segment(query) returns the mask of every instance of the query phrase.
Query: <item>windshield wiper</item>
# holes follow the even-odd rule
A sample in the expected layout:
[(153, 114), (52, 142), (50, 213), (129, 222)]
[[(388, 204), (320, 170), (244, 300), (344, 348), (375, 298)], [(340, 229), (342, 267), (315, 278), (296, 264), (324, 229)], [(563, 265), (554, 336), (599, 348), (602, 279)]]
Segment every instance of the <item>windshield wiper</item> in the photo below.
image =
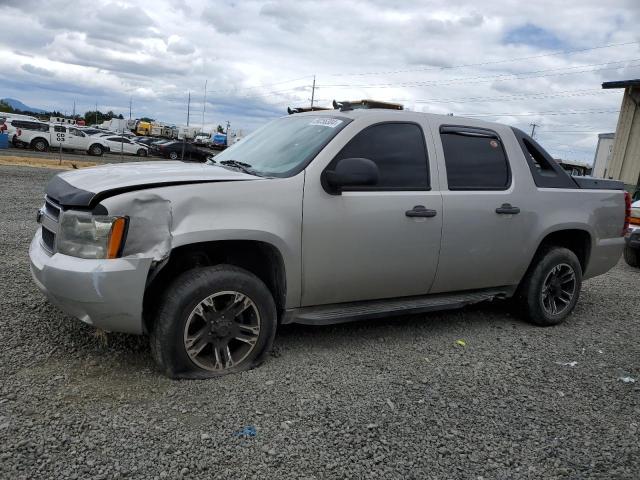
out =
[(245, 173), (253, 175), (261, 176), (253, 170), (251, 165), (247, 163), (230, 159), (232, 160), (223, 160), (217, 163), (222, 165), (231, 167), (236, 168), (240, 170)]

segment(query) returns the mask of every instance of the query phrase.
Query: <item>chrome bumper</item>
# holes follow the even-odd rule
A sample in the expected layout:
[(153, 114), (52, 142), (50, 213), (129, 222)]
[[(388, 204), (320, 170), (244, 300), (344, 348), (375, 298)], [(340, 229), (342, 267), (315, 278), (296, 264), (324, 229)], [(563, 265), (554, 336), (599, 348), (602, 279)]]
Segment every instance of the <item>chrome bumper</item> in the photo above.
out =
[(41, 228), (32, 240), (29, 250), (31, 274), (36, 284), (52, 303), (68, 314), (103, 330), (139, 334), (143, 333), (142, 310), (143, 298), (147, 277), (152, 260), (148, 258), (127, 258), (104, 260), (81, 259), (56, 253), (50, 256), (41, 245)]

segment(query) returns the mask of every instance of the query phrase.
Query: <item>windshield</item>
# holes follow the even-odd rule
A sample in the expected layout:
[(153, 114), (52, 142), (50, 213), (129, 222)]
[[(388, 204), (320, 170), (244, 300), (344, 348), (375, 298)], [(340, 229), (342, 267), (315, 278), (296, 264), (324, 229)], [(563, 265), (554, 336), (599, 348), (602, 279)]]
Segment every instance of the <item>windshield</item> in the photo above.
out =
[(234, 144), (215, 157), (215, 162), (219, 164), (230, 161), (241, 162), (262, 176), (288, 177), (296, 174), (304, 168), (313, 157), (343, 128), (352, 120), (344, 117), (316, 116), (291, 116), (274, 120), (245, 138), (240, 142)]

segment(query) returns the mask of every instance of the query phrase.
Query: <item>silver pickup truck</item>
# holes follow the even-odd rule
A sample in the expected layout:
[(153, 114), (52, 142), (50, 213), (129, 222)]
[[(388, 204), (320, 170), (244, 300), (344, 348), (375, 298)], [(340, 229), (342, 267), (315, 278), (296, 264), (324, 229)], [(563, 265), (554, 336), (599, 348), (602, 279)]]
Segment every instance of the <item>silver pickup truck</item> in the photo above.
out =
[(619, 182), (569, 177), (532, 138), (512, 127), (470, 119), (382, 109), (354, 109), (347, 103), (334, 110), (293, 114), (273, 121), (206, 163), (156, 162), (109, 165), (58, 174), (50, 181), (38, 219), (41, 225), (30, 246), (31, 271), (37, 285), (61, 310), (101, 329), (149, 335), (154, 358), (163, 372), (172, 377), (209, 377), (258, 366), (271, 347), (278, 325), (294, 322), (315, 325), (455, 308), (478, 302), (512, 297), (526, 319), (540, 325), (554, 325), (565, 319), (575, 307), (583, 280), (605, 273), (618, 262), (625, 244), (625, 194)]

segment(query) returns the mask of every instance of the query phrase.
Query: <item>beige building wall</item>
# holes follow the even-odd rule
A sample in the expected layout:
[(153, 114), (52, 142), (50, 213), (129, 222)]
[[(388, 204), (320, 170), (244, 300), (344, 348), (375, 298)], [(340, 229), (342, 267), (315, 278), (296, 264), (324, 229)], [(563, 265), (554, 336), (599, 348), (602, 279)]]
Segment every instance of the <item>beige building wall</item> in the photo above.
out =
[(623, 181), (628, 187), (635, 187), (640, 180), (640, 88), (636, 87), (626, 87), (619, 116), (616, 132), (611, 163), (606, 175), (607, 177)]

